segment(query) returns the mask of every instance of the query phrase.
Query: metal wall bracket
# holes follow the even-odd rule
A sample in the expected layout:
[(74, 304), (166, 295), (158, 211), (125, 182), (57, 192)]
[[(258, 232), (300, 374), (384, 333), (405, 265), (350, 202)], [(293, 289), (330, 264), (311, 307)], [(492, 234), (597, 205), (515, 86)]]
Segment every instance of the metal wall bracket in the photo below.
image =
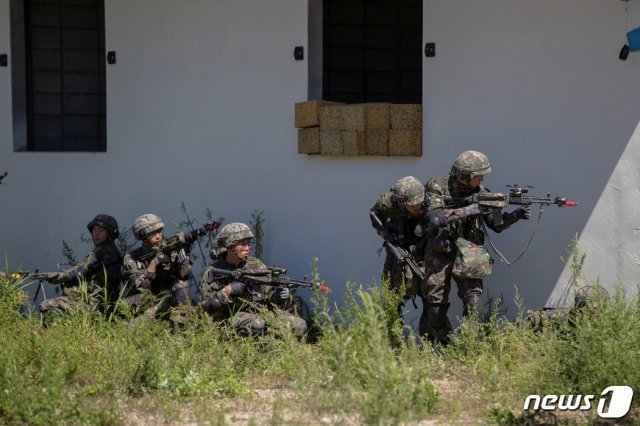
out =
[(304, 50), (303, 46), (296, 46), (294, 49), (294, 59), (297, 60), (303, 60), (304, 58)]
[(110, 64), (115, 64), (116, 62), (116, 52), (114, 51), (111, 51), (107, 52), (107, 63)]
[(425, 44), (424, 53), (425, 53), (425, 57), (435, 57), (435, 43), (431, 42)]
[(7, 67), (8, 65), (8, 55), (6, 54), (0, 54), (0, 67)]

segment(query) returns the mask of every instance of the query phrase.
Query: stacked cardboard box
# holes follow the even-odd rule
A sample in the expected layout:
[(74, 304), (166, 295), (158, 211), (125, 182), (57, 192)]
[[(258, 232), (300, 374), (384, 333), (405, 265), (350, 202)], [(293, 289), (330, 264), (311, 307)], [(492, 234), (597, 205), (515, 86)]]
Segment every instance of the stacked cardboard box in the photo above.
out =
[(357, 155), (392, 156), (422, 156), (422, 112), (421, 105), (407, 104), (372, 103), (347, 105), (340, 103), (321, 100), (295, 103), (295, 124), (298, 129), (298, 153), (312, 155), (316, 154), (353, 156)]

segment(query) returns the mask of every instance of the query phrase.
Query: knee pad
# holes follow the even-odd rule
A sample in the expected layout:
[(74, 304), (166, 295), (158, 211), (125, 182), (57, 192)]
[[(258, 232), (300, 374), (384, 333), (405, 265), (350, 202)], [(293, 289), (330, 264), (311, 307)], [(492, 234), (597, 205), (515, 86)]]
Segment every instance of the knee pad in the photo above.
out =
[(436, 330), (443, 328), (447, 322), (447, 315), (449, 304), (426, 304), (425, 308), (428, 322), (431, 327)]

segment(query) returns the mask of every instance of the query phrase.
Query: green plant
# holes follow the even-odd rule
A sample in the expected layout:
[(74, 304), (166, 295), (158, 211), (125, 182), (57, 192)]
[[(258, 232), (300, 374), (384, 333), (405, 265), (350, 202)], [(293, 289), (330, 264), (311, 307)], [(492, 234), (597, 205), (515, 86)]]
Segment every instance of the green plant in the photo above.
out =
[[(74, 265), (78, 262), (76, 258), (73, 250), (65, 240), (63, 240), (62, 243), (63, 248), (62, 249), (62, 254), (70, 265)], [(81, 234), (81, 238), (82, 240), (82, 236)]]
[(264, 216), (264, 211), (254, 210), (251, 214), (250, 227), (253, 231), (254, 237), (252, 245), (253, 256), (262, 259), (263, 255), (264, 228), (265, 219)]
[(390, 341), (389, 324), (396, 324), (389, 316), (391, 311), (397, 317), (396, 303), (393, 309), (385, 309), (384, 296), (379, 290), (358, 288), (353, 283), (348, 285), (345, 303), (341, 309), (334, 305), (331, 316), (327, 311), (321, 313), (323, 320), (319, 321), (322, 331), (319, 343), (324, 361), (310, 370), (306, 390), (313, 396), (321, 409), (349, 413), (355, 410), (366, 423), (375, 423), (404, 420), (423, 415), (432, 408), (437, 399), (437, 393), (421, 365), (421, 357), (416, 356), (418, 349), (411, 345), (394, 349)]

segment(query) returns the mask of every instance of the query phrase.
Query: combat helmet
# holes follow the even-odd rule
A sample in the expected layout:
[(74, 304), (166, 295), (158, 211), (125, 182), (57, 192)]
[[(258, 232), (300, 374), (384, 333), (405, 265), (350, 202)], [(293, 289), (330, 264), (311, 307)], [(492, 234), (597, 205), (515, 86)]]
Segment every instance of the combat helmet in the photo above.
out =
[(87, 228), (91, 233), (93, 226), (97, 225), (107, 230), (109, 234), (109, 239), (116, 239), (119, 235), (119, 227), (116, 219), (112, 216), (104, 214), (98, 214), (94, 219), (87, 224)]
[(394, 202), (400, 205), (416, 205), (424, 202), (425, 192), (425, 187), (418, 179), (412, 176), (407, 176), (398, 180), (391, 189), (392, 193), (392, 198)]
[(165, 225), (162, 221), (157, 215), (153, 214), (145, 214), (138, 217), (134, 222), (131, 229), (135, 237), (139, 240), (143, 240), (151, 233), (159, 229), (164, 228)]
[(486, 175), (490, 173), (491, 169), (489, 161), (486, 155), (478, 151), (469, 150), (460, 154), (456, 159), (453, 164), (450, 174), (465, 179), (471, 179), (477, 176)]
[(250, 238), (254, 238), (254, 235), (249, 227), (245, 224), (236, 222), (225, 225), (220, 232), (217, 237), (218, 247), (223, 248), (227, 248), (232, 246), (238, 242), (244, 239)]
[(596, 306), (599, 301), (609, 300), (610, 296), (607, 290), (601, 286), (596, 284), (588, 284), (580, 287), (574, 292), (574, 305), (579, 308), (583, 308), (587, 306)]

